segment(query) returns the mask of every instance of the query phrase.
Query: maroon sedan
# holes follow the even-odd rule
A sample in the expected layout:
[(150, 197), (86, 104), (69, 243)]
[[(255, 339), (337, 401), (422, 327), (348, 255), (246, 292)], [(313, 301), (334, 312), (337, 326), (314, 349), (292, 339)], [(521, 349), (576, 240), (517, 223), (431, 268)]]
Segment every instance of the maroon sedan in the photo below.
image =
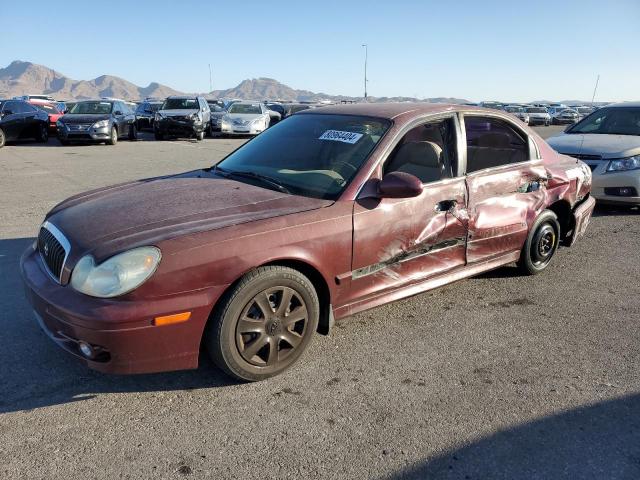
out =
[(290, 117), (237, 149), (214, 167), (171, 176), (146, 179), (84, 193), (60, 203), (49, 212), (34, 245), (26, 251), (20, 263), (27, 293), (41, 327), (56, 343), (100, 372), (135, 373), (197, 368), (201, 346), (225, 372), (243, 380), (259, 380), (280, 373), (298, 359), (316, 331), (329, 332), (334, 320), (516, 261), (525, 275), (544, 271), (560, 245), (571, 246), (587, 227), (594, 205), (590, 193), (591, 170), (580, 161), (554, 152), (536, 133), (506, 113), (471, 107), (421, 104), (357, 104), (307, 110)]

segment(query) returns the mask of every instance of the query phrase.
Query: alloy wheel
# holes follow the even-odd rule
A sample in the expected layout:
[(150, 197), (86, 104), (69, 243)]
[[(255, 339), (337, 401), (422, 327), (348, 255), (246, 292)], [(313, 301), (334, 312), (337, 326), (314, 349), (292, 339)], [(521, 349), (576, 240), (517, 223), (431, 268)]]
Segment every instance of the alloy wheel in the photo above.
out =
[(276, 286), (262, 291), (252, 298), (243, 309), (236, 326), (236, 345), (240, 354), (244, 360), (253, 365), (263, 367), (276, 367), (287, 360), (296, 350), (303, 340), (308, 323), (308, 314), (307, 307), (301, 295), (293, 288), (282, 286)]

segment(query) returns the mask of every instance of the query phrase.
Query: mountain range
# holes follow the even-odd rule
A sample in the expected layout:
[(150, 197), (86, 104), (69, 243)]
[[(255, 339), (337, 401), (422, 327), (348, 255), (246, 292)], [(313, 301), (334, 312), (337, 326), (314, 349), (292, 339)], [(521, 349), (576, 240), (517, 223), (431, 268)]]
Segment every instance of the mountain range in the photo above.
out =
[[(74, 80), (48, 67), (24, 61), (16, 60), (4, 68), (0, 68), (0, 98), (10, 98), (14, 96), (29, 94), (48, 94), (59, 100), (67, 100), (106, 97), (115, 97), (130, 100), (138, 100), (148, 97), (164, 98), (170, 95), (184, 94), (168, 86), (153, 82), (145, 87), (140, 87), (120, 77), (109, 75), (103, 75), (91, 80)], [(302, 101), (315, 102), (323, 100), (336, 101), (361, 101), (364, 97), (357, 97), (320, 93), (292, 88), (274, 79), (262, 77), (244, 80), (234, 88), (203, 93), (206, 97), (217, 98), (235, 98), (251, 100), (263, 100), (268, 99), (288, 101)], [(368, 97), (369, 102), (396, 102), (417, 101), (433, 103), (469, 103), (466, 99), (447, 97), (438, 97), (419, 99), (411, 97)], [(590, 102), (570, 100), (560, 102), (567, 104), (582, 104)]]

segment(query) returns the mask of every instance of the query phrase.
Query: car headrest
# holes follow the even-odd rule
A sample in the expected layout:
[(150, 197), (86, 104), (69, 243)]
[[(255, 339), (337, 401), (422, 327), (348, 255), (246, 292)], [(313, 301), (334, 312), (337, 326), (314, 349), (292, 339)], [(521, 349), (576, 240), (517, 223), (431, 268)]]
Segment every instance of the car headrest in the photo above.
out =
[(419, 142), (412, 142), (403, 144), (398, 151), (393, 161), (393, 165), (416, 164), (426, 167), (439, 168), (442, 149), (435, 143), (427, 141), (423, 141)]
[(481, 147), (502, 148), (510, 148), (510, 142), (508, 134), (497, 132), (491, 132), (482, 135), (477, 138), (477, 146)]

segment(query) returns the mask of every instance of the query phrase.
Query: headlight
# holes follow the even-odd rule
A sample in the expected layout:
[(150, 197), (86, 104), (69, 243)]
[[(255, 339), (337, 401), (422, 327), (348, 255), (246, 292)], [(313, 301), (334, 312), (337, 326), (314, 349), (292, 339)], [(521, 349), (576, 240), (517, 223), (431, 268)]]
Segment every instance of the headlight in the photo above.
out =
[(95, 123), (94, 123), (92, 127), (95, 129), (108, 127), (109, 121), (107, 120), (102, 120)]
[(202, 121), (199, 113), (195, 113), (191, 115), (191, 118), (194, 122), (199, 123)]
[(72, 272), (71, 285), (75, 290), (90, 296), (104, 298), (109, 298), (125, 294), (137, 288), (155, 272), (161, 258), (161, 251), (155, 247), (139, 247), (114, 256), (97, 265), (92, 255), (86, 255), (79, 260)]
[(616, 160), (611, 160), (608, 166), (606, 171), (609, 172), (627, 171), (630, 170), (640, 169), (640, 155), (630, 157)]

